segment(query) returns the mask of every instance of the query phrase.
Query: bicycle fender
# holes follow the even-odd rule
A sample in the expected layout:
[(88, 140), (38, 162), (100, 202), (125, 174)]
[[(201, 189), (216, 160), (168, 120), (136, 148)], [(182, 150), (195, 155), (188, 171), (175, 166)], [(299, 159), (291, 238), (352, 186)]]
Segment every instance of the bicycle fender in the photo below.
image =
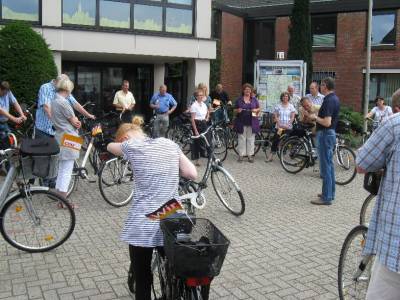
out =
[[(17, 190), (8, 195), (8, 196), (1, 207), (0, 208), (4, 206), (8, 201), (13, 198), (20, 194), (20, 192), (21, 191)], [(48, 187), (40, 186), (30, 187), (30, 191), (49, 191), (49, 189)]]

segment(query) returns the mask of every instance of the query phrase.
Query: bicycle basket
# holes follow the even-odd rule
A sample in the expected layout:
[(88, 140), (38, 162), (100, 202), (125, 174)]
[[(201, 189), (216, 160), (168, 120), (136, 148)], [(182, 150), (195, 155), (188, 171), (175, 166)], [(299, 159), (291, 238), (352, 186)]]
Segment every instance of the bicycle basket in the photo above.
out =
[(219, 274), (230, 242), (208, 219), (192, 218), (194, 225), (186, 218), (169, 218), (161, 221), (160, 226), (164, 236), (164, 249), (172, 271), (175, 276), (183, 278), (194, 277), (214, 277)]
[(22, 139), (20, 151), (21, 159), (21, 165), (23, 173), (25, 179), (29, 179), (37, 177), (44, 178), (53, 178), (57, 176), (58, 166), (58, 156), (60, 149), (58, 144), (56, 140), (52, 138), (48, 138), (30, 139), (26, 138)]

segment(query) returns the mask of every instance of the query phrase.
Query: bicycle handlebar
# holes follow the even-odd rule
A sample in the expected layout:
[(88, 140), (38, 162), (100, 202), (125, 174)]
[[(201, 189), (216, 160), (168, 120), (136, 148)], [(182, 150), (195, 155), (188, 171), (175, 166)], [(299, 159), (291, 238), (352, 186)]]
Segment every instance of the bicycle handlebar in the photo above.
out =
[(210, 126), (209, 126), (205, 132), (201, 133), (197, 136), (191, 136), (191, 139), (199, 139), (201, 138), (206, 139), (206, 134), (210, 131), (212, 127), (215, 127), (212, 125)]

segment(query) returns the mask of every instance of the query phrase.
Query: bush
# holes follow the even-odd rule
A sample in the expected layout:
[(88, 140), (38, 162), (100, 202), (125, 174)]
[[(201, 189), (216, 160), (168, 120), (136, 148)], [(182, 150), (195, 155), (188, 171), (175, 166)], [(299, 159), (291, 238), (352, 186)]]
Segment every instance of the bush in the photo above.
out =
[(57, 70), (52, 53), (42, 36), (30, 28), (30, 26), (21, 22), (7, 24), (0, 32), (0, 80), (5, 80), (9, 82), (13, 93), (19, 101), (30, 104), (36, 101), (38, 91), (41, 85), (46, 82), (57, 76)]
[(362, 114), (353, 110), (352, 108), (344, 106), (341, 106), (339, 114), (339, 119), (345, 119), (349, 121), (350, 121), (352, 130), (353, 130), (358, 133), (361, 133), (363, 129), (363, 125), (364, 119)]

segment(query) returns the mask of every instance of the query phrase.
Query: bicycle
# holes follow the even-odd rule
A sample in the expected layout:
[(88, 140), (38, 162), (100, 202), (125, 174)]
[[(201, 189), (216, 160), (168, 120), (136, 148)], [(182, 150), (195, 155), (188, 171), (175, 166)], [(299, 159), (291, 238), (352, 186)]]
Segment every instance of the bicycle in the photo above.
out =
[(15, 137), (19, 139), (24, 138), (34, 138), (35, 136), (35, 122), (33, 114), (35, 113), (33, 111), (36, 107), (36, 102), (29, 107), (28, 108), (23, 104), (21, 104), (21, 108), (25, 117), (27, 118), (27, 120), (19, 124), (11, 124), (11, 127), (10, 125), (12, 131), (15, 135)]
[[(210, 175), (213, 188), (218, 198), (227, 209), (231, 213), (236, 216), (242, 215), (245, 211), (245, 201), (241, 190), (231, 174), (222, 166), (222, 162), (218, 159), (214, 153), (213, 144), (213, 140), (209, 143), (207, 136), (210, 131), (212, 136), (212, 132), (216, 130), (215, 125), (210, 125), (206, 131), (197, 136), (192, 136), (191, 139), (203, 139), (206, 146), (208, 159), (206, 169), (202, 179), (199, 183), (192, 182), (192, 187), (197, 188), (193, 196), (197, 196), (196, 201), (192, 201), (198, 209), (205, 206), (206, 202), (203, 192), (203, 190), (207, 188), (207, 182)], [(236, 199), (231, 199), (233, 197)]]
[(372, 215), (372, 211), (375, 203), (376, 197), (376, 195), (372, 194), (371, 194), (367, 196), (368, 197), (364, 200), (360, 213), (360, 225), (363, 225), (368, 226), (368, 222), (370, 219)]
[[(304, 169), (304, 168), (315, 167), (318, 157), (317, 158), (316, 148), (312, 136), (311, 128), (315, 125), (311, 124), (299, 124), (300, 128), (292, 132), (292, 136), (290, 137), (284, 142), (280, 151), (280, 161), (283, 168), (286, 172), (294, 174), (298, 173)], [(345, 185), (350, 183), (355, 178), (356, 174), (355, 154), (354, 151), (344, 144), (344, 140), (338, 134), (334, 148), (334, 150), (335, 178), (336, 185)]]
[(338, 291), (340, 300), (349, 299), (365, 299), (371, 275), (371, 271), (375, 257), (374, 255), (370, 255), (362, 256), (362, 252), (365, 246), (368, 229), (368, 227), (364, 225), (358, 225), (352, 229), (346, 238), (341, 249), (338, 267)]
[[(5, 150), (0, 150), (1, 164), (8, 162), (10, 167), (0, 190), (0, 232), (5, 240), (12, 246), (20, 250), (32, 253), (49, 251), (63, 244), (71, 235), (74, 230), (75, 224), (75, 212), (66, 200), (50, 190), (46, 187), (30, 186), (28, 181), (32, 176), (32, 157), (22, 157), (19, 153), (19, 149), (7, 149)], [(18, 188), (15, 192), (11, 192), (14, 181)], [(51, 162), (53, 167), (56, 163), (56, 160)], [(48, 173), (55, 173), (54, 169)], [(64, 209), (59, 208), (60, 204)]]

